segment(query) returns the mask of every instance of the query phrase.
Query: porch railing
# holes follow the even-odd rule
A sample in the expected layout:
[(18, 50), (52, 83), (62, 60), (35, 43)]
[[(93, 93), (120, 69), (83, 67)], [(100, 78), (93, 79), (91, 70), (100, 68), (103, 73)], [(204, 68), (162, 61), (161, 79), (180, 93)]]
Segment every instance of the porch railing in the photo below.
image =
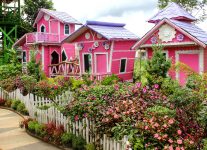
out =
[(26, 40), (27, 44), (40, 43), (45, 43), (43, 42), (52, 43), (58, 43), (60, 40), (60, 38), (58, 34), (46, 33), (36, 32), (32, 32), (34, 33), (27, 33), (26, 36)]
[(80, 68), (78, 63), (74, 62), (62, 62), (58, 64), (53, 64), (49, 66), (50, 76), (50, 77), (54, 77), (59, 75), (68, 76), (80, 76)]

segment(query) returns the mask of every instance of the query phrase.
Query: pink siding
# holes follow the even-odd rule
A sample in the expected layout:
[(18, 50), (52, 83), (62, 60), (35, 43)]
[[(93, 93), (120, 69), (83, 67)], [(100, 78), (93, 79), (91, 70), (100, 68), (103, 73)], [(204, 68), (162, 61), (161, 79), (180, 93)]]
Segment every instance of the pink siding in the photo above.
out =
[[(72, 44), (64, 43), (63, 45), (62, 43), (61, 50), (63, 50), (64, 49), (66, 53), (68, 60), (73, 59), (75, 59), (75, 48), (74, 44)], [(62, 57), (62, 55), (60, 56)], [(62, 60), (62, 58), (60, 59)]]
[[(64, 28), (64, 24), (62, 23), (60, 23), (60, 39), (64, 39), (70, 35), (65, 35), (64, 32), (65, 34)], [(72, 34), (75, 30), (75, 24), (69, 24), (70, 34)]]
[[(179, 61), (187, 65), (193, 69), (194, 71), (199, 72), (199, 55), (197, 54), (180, 54), (179, 57)], [(186, 83), (186, 79), (187, 77), (185, 73), (181, 72), (180, 71), (179, 77), (179, 81), (181, 85), (184, 85)]]
[[(49, 33), (49, 21), (47, 21), (44, 19), (44, 15), (39, 21), (37, 24), (37, 32), (38, 32), (42, 31), (40, 29), (41, 25), (44, 25), (46, 28), (46, 32)], [(50, 17), (50, 20), (54, 18)]]
[(49, 77), (49, 69), (48, 65), (50, 65), (50, 58), (51, 60), (50, 56), (49, 47), (48, 46), (44, 46), (44, 70), (45, 74)]

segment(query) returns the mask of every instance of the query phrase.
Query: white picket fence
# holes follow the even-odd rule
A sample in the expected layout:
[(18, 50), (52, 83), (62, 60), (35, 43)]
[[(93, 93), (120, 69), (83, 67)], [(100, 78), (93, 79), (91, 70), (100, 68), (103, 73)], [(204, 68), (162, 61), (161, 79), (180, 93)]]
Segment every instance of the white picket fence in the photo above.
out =
[[(94, 134), (94, 123), (88, 119), (86, 118), (82, 120), (74, 122), (71, 121), (71, 119), (63, 115), (58, 109), (50, 104), (54, 104), (51, 100), (34, 96), (33, 94), (29, 94), (25, 96), (22, 95), (19, 89), (16, 90), (10, 93), (7, 92), (0, 88), (0, 97), (5, 99), (16, 100), (14, 99), (19, 100), (24, 103), (29, 113), (30, 117), (35, 119), (40, 123), (41, 123), (45, 124), (51, 122), (55, 122), (56, 126), (61, 125), (63, 125), (65, 130), (76, 135), (81, 135), (85, 139), (87, 143), (93, 143), (98, 142), (102, 146), (103, 150), (126, 150), (127, 148), (127, 137), (125, 136), (122, 140), (118, 141), (105, 135), (102, 136)], [(60, 96), (58, 96), (55, 100), (59, 105), (63, 105), (68, 103), (68, 102), (72, 100), (73, 96), (72, 97), (72, 92), (68, 91), (66, 92)], [(51, 105), (47, 110), (45, 110), (39, 109), (40, 106), (44, 106), (45, 105)]]

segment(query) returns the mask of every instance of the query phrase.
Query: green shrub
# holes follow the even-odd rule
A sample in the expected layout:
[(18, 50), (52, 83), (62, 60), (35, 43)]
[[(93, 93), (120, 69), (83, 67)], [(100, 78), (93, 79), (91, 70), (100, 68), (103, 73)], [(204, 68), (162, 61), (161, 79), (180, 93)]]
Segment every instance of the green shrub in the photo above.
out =
[(92, 143), (88, 143), (90, 144), (87, 144), (85, 148), (87, 149), (85, 150), (96, 150), (95, 145)]
[(102, 80), (101, 84), (104, 85), (111, 85), (118, 82), (119, 80), (118, 76), (113, 74), (113, 75), (106, 77)]
[(72, 140), (72, 146), (74, 150), (84, 150), (85, 148), (86, 143), (85, 139), (82, 138), (84, 137), (79, 136), (78, 137), (74, 137)]
[(34, 127), (35, 129), (34, 130), (36, 134), (42, 137), (47, 133), (44, 131), (44, 125), (37, 123), (36, 123)]
[(9, 78), (14, 77), (20, 74), (21, 74), (22, 70), (22, 65), (20, 64), (6, 64), (8, 65), (4, 65), (0, 66), (0, 80), (3, 80)]
[(5, 105), (7, 107), (11, 107), (12, 101), (10, 100), (6, 100)]
[(5, 90), (8, 92), (11, 92), (15, 90), (16, 89), (17, 89), (15, 80), (17, 79), (14, 77), (9, 77), (9, 78), (2, 80), (0, 80), (0, 86)]
[(21, 112), (25, 109), (25, 105), (23, 103), (19, 103), (17, 106), (17, 109), (15, 109), (19, 112)]
[(204, 143), (203, 150), (207, 150), (207, 139), (204, 139), (203, 142)]
[(11, 108), (15, 110), (17, 110), (17, 106), (22, 102), (18, 100), (12, 100)]
[(30, 121), (28, 124), (28, 130), (34, 133), (35, 131), (35, 126), (39, 123), (36, 121)]
[(71, 89), (74, 90), (78, 89), (79, 88), (84, 84), (86, 83), (82, 80), (77, 80), (73, 78), (70, 79), (71, 85)]
[(172, 110), (166, 107), (161, 106), (157, 105), (154, 106), (147, 109), (146, 113), (151, 114), (155, 114), (157, 116), (162, 117), (166, 116), (166, 115), (171, 117), (175, 117), (176, 113), (175, 110)]
[(74, 134), (70, 133), (64, 133), (61, 137), (61, 143), (65, 145), (69, 145), (72, 144), (72, 139), (76, 136)]

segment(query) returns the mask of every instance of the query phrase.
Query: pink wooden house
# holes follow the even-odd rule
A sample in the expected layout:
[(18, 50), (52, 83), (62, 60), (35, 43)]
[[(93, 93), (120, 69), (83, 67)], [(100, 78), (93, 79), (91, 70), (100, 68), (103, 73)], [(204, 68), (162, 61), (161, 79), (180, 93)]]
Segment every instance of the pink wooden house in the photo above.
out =
[[(181, 62), (191, 67), (195, 71), (199, 73), (206, 72), (207, 70), (207, 33), (195, 25), (196, 18), (187, 12), (176, 3), (170, 3), (167, 7), (159, 12), (147, 22), (156, 24), (148, 33), (146, 33), (142, 39), (135, 44), (132, 49), (140, 49), (145, 50), (148, 58), (152, 57), (152, 48), (151, 48), (153, 44), (161, 43), (164, 47), (163, 53), (167, 58), (171, 58), (173, 63)], [(179, 80), (180, 83), (183, 84), (186, 82), (186, 75), (181, 71), (179, 72), (173, 72), (169, 73), (170, 76)]]
[(110, 74), (115, 74), (119, 76), (124, 81), (128, 80), (132, 80), (133, 76), (133, 71), (135, 55), (135, 50), (130, 49), (135, 43), (138, 39), (138, 37), (124, 28), (125, 24), (113, 23), (102, 22), (92, 21), (88, 21), (88, 22), (68, 37), (65, 42), (71, 43), (75, 43), (77, 52), (80, 62), (80, 73), (83, 74), (88, 73), (92, 75), (92, 76), (96, 76), (98, 80), (102, 79), (105, 75), (106, 76)]
[(60, 68), (70, 67), (70, 73), (78, 72), (78, 65), (71, 64), (71, 61), (75, 59), (75, 48), (74, 44), (62, 43), (63, 40), (75, 31), (75, 25), (79, 25), (80, 23), (69, 15), (67, 13), (44, 9), (40, 9), (36, 19), (33, 26), (36, 28), (37, 32), (31, 33), (27, 33), (14, 44), (13, 47), (19, 47), (23, 52), (23, 57), (22, 61), (25, 65), (30, 59), (30, 55), (33, 50), (36, 55), (36, 60), (41, 62), (43, 69), (47, 76), (55, 76), (59, 73), (63, 73)]

